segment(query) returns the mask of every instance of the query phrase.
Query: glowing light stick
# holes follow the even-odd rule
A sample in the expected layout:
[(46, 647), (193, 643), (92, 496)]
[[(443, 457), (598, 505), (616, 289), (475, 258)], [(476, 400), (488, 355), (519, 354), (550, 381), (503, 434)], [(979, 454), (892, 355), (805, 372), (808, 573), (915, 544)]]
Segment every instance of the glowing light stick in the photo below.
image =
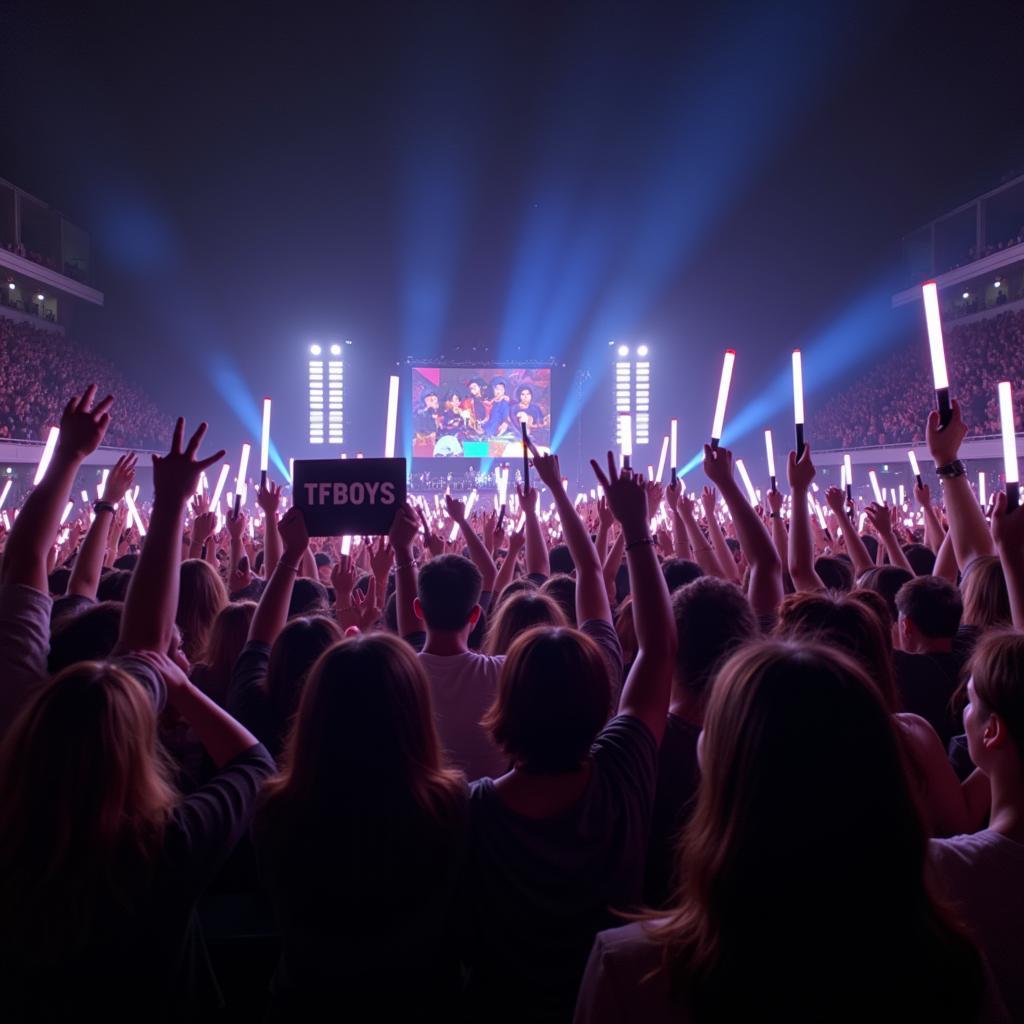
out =
[(852, 461), (848, 452), (844, 456), (844, 465), (846, 473), (846, 494), (848, 500), (852, 500)]
[(918, 462), (915, 452), (912, 450), (908, 450), (908, 457), (915, 480), (918, 487), (922, 487), (922, 479)]
[(262, 415), (261, 450), (260, 457), (261, 487), (265, 489), (269, 464), (271, 401), (270, 397), (264, 397), (263, 402)]
[(823, 508), (818, 502), (812, 499), (813, 507), (820, 526), (823, 531), (827, 533), (827, 526)]
[(394, 458), (397, 426), (399, 387), (399, 378), (396, 374), (389, 377), (389, 387), (387, 413), (385, 445), (385, 458)]
[(351, 535), (343, 535), (341, 539), (341, 553), (343, 556), (347, 556), (351, 553), (352, 539)]
[(764, 433), (765, 439), (767, 461), (769, 472), (772, 492), (777, 491), (777, 481), (774, 454), (772, 433), (770, 429), (766, 429)]
[(138, 511), (131, 490), (125, 492), (125, 499), (128, 506), (130, 516), (136, 527), (141, 538), (146, 536), (146, 530)]
[(889, 490), (891, 504), (894, 508), (897, 504), (896, 499), (896, 492), (894, 488), (890, 487)]
[(744, 485), (751, 505), (756, 505), (757, 501), (756, 494), (750, 478), (742, 459), (736, 459), (736, 465), (737, 469)]
[(49, 429), (48, 436), (44, 446), (36, 472), (34, 477), (33, 484), (38, 485), (43, 478), (52, 458), (59, 435), (59, 429), (56, 425)]
[(628, 412), (619, 412), (620, 460), (622, 468), (630, 469), (630, 460), (633, 453), (632, 415)]
[(804, 405), (803, 394), (802, 361), (801, 351), (798, 349), (793, 351), (792, 356), (793, 394), (795, 433), (796, 433), (796, 449), (797, 457), (801, 457), (804, 447)]
[(656, 479), (660, 482), (662, 479), (667, 457), (670, 438), (666, 434), (663, 438), (658, 464), (657, 473)]
[(1011, 386), (1010, 382), (1004, 381), (998, 384), (1001, 431), (1003, 448), (1005, 485), (1008, 511), (1016, 509), (1020, 502), (1019, 480)]
[(523, 487), (524, 493), (530, 488), (529, 477), (529, 463), (528, 436), (526, 422), (524, 418), (521, 422), (522, 447), (523, 469)]
[(982, 470), (978, 475), (978, 490), (979, 504), (983, 507), (987, 504), (986, 485), (985, 473)]
[(251, 447), (252, 446), (246, 441), (242, 446), (238, 473), (236, 479), (236, 488), (235, 495), (240, 498), (244, 504), (246, 493), (246, 478), (247, 468)]
[(105, 492), (105, 488), (110, 469), (103, 469), (101, 475), (101, 481), (97, 488), (97, 500), (102, 499)]
[[(468, 525), (469, 517), (477, 498), (477, 490), (474, 488), (471, 492), (465, 504), (464, 518)], [(459, 523), (454, 523), (449, 538), (449, 542), (454, 542), (457, 538), (459, 527)]]
[(885, 505), (884, 494), (879, 485), (875, 470), (869, 470), (869, 478), (876, 501), (879, 505)]
[(650, 464), (648, 464), (647, 469), (647, 477), (648, 481), (652, 481), (656, 479), (654, 475), (654, 467)]
[(219, 501), (230, 470), (230, 464), (224, 464), (221, 468), (211, 501), (211, 505), (215, 508), (219, 508)]
[(715, 413), (711, 435), (711, 445), (713, 449), (718, 447), (724, 426), (724, 419), (736, 353), (731, 349), (727, 349), (725, 353)]
[(846, 469), (845, 464), (841, 464), (840, 469), (840, 488), (845, 490), (846, 486)]
[(84, 489), (80, 492), (82, 501), (84, 505), (88, 506), (89, 502), (89, 496), (87, 490)]
[(66, 505), (64, 510), (61, 516), (59, 525), (63, 526), (67, 520), (73, 508), (74, 503), (73, 500), (69, 500)]
[(949, 382), (947, 373), (937, 292), (937, 284), (933, 281), (925, 283), (922, 288), (930, 350), (934, 385), (939, 413), (940, 427), (944, 427), (949, 423), (952, 413), (949, 390)]
[(676, 479), (678, 466), (678, 418), (670, 418), (670, 463), (673, 483)]
[(495, 471), (495, 478), (497, 489), (499, 504), (504, 507), (507, 503), (509, 476), (508, 468), (499, 466)]
[(12, 487), (13, 481), (12, 479), (8, 479), (5, 483), (1, 493), (0, 491), (0, 508), (1, 510)]
[(905, 502), (905, 488), (902, 483), (898, 485), (899, 503), (901, 507)]

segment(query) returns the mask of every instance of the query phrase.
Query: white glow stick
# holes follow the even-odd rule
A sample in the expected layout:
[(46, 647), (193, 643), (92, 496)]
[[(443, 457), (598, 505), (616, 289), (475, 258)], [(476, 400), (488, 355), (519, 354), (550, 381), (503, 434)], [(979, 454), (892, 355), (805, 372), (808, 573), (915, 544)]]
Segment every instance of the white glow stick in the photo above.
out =
[(74, 503), (73, 500), (69, 500), (66, 505), (60, 519), (60, 526), (63, 526), (67, 520), (73, 508)]
[(725, 353), (716, 407), (711, 435), (712, 441), (712, 446), (716, 446), (721, 439), (724, 423), (724, 419), (736, 354), (734, 350), (728, 348)]
[(845, 490), (847, 484), (846, 467), (844, 462), (840, 467), (840, 488)]
[(804, 424), (804, 408), (801, 352), (799, 349), (792, 351), (793, 398), (794, 410), (794, 423), (800, 425)]
[(51, 426), (37, 468), (34, 478), (33, 484), (37, 486), (43, 478), (52, 458), (59, 435), (59, 427)]
[(2, 509), (5, 502), (12, 487), (13, 483), (13, 479), (8, 479), (5, 483), (1, 493), (0, 491), (0, 509)]
[(134, 523), (141, 537), (146, 536), (146, 530), (138, 511), (131, 490), (125, 492), (125, 499), (128, 506), (130, 516)]
[(624, 462), (625, 458), (632, 456), (633, 450), (632, 415), (628, 412), (619, 412), (619, 418), (620, 440), (620, 462)]
[(133, 497), (134, 499), (138, 500), (140, 489), (140, 485), (136, 485), (134, 488)]
[(109, 469), (103, 469), (101, 475), (101, 481), (97, 488), (97, 499), (101, 500), (105, 492), (105, 488), (109, 473)]
[(751, 505), (757, 505), (757, 500), (756, 495), (749, 475), (742, 459), (736, 459), (736, 467), (747, 492)]
[(678, 418), (670, 418), (670, 466), (673, 470), (678, 468)]
[(848, 452), (844, 456), (844, 464), (846, 472), (846, 484), (852, 487), (852, 461)]
[(764, 431), (766, 450), (766, 454), (769, 473), (770, 478), (776, 478), (772, 431), (769, 428)]
[(526, 513), (522, 512), (517, 523), (516, 530), (517, 533), (523, 530), (526, 520)]
[(936, 283), (932, 281), (924, 284), (922, 290), (930, 349), (934, 386), (938, 390), (949, 387), (944, 350)]
[(814, 508), (820, 526), (823, 531), (827, 529), (826, 521), (824, 511), (821, 505), (816, 501), (814, 501)]
[(269, 467), (270, 420), (271, 418), (271, 397), (263, 397), (261, 443), (260, 466), (261, 474), (267, 472)]
[(6, 511), (0, 513), (0, 519), (1, 517), (6, 530), (7, 529), (9, 531), (11, 527), (11, 523)]
[(979, 504), (983, 507), (987, 504), (985, 472), (980, 471), (978, 475), (978, 492)]
[(239, 468), (236, 480), (236, 486), (235, 495), (241, 495), (242, 504), (245, 504), (246, 496), (246, 479), (247, 467), (251, 449), (251, 445), (246, 441), (242, 445)]
[(896, 499), (896, 492), (894, 488), (890, 487), (889, 490), (891, 504), (894, 508), (897, 504)]
[(393, 458), (395, 454), (399, 390), (399, 378), (396, 374), (389, 377), (389, 386), (386, 427), (385, 450), (385, 457)]
[(80, 493), (83, 504), (87, 506), (90, 504), (89, 496), (87, 490), (83, 489)]
[(869, 478), (876, 502), (880, 505), (885, 505), (884, 495), (880, 487), (875, 470), (869, 470)]
[(654, 468), (652, 464), (648, 464), (647, 469), (647, 480), (652, 481), (656, 479), (654, 475)]
[(351, 551), (352, 541), (351, 535), (343, 535), (341, 539), (341, 554), (345, 556), (349, 555)]
[(858, 525), (858, 532), (863, 532), (865, 523), (867, 516), (866, 512), (862, 511), (859, 516)]
[(1008, 485), (1019, 483), (1018, 468), (1011, 384), (1007, 380), (998, 384), (1000, 419), (1003, 451), (1005, 480)]
[(663, 438), (658, 464), (656, 478), (659, 482), (662, 480), (669, 447), (670, 438), (666, 434)]
[(917, 458), (915, 452), (912, 450), (908, 450), (908, 456), (913, 474), (917, 477), (921, 475)]
[(898, 485), (899, 505), (902, 506), (905, 502), (905, 488), (902, 483)]
[(294, 464), (295, 460), (292, 456), (289, 459), (289, 483), (292, 483), (294, 480)]
[(215, 489), (211, 499), (211, 505), (217, 507), (230, 470), (230, 465), (225, 463), (221, 468)]
[(495, 470), (495, 475), (499, 504), (506, 505), (508, 493), (509, 472), (507, 467), (498, 466)]

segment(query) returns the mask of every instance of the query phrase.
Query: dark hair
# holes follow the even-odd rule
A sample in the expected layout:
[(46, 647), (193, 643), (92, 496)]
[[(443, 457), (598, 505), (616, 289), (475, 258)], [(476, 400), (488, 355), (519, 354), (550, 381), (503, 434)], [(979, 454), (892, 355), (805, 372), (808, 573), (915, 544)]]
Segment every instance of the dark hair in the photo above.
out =
[(490, 610), (492, 616), (496, 614), (503, 603), (519, 593), (535, 591), (539, 589), (534, 581), (525, 576), (520, 576), (511, 580), (493, 599)]
[(872, 562), (877, 559), (879, 544), (878, 540), (874, 535), (868, 534), (861, 534), (861, 539), (865, 547)]
[(997, 714), (1003, 719), (1020, 758), (1024, 762), (1024, 634), (1013, 630), (992, 630), (981, 637), (970, 658), (969, 669), (977, 700), (984, 712)]
[(491, 620), (484, 644), (485, 653), (492, 655), (505, 655), (515, 638), (531, 627), (542, 625), (565, 626), (569, 624), (559, 604), (550, 596), (541, 591), (519, 593), (504, 603)]
[(847, 592), (852, 589), (854, 581), (852, 566), (847, 561), (833, 556), (820, 556), (815, 560), (814, 567), (815, 571), (827, 588), (834, 591)]
[(904, 584), (896, 594), (895, 603), (899, 613), (911, 621), (924, 636), (931, 638), (954, 639), (958, 631), (963, 610), (963, 602), (959, 591), (949, 580), (929, 575), (915, 577)]
[(317, 552), (314, 556), (314, 561), (317, 568), (328, 566), (332, 565), (330, 556), (324, 552)]
[(576, 579), (569, 574), (556, 574), (549, 577), (540, 587), (540, 593), (551, 597), (560, 607), (565, 617), (567, 624), (577, 626), (576, 611)]
[(110, 656), (118, 641), (123, 609), (122, 602), (105, 601), (98, 604), (89, 606), (78, 614), (64, 620), (52, 634), (48, 662), (49, 672), (53, 675), (73, 664), (84, 661), (102, 661)]
[(530, 395), (533, 396), (533, 388), (529, 385), (525, 384), (516, 389), (516, 395), (517, 401), (521, 401), (522, 394), (524, 391), (529, 392)]
[(48, 590), (51, 595), (62, 595), (66, 594), (71, 575), (71, 570), (65, 567), (59, 567), (49, 574), (48, 579)]
[(439, 394), (435, 391), (431, 390), (424, 392), (421, 396), (421, 400), (425, 401), (428, 397), (432, 397), (439, 398)]
[(704, 572), (696, 562), (686, 559), (673, 557), (665, 560), (661, 567), (670, 594), (682, 587), (704, 576)]
[(132, 575), (132, 571), (125, 569), (113, 569), (101, 575), (98, 585), (96, 597), (98, 601), (124, 601)]
[(559, 774), (575, 770), (583, 763), (597, 734), (607, 721), (612, 691), (608, 668), (597, 644), (588, 635), (571, 628), (537, 627), (520, 636), (511, 647), (501, 669), (495, 702), (480, 722), (503, 751), (530, 773)]
[(575, 572), (575, 563), (568, 546), (564, 544), (553, 545), (549, 553), (549, 565), (552, 574), (564, 574), (569, 575)]
[(326, 587), (319, 580), (306, 577), (301, 577), (294, 580), (288, 611), (288, 617), (315, 615), (326, 612), (329, 607), (328, 593)]
[(115, 559), (113, 566), (115, 569), (132, 571), (136, 566), (139, 557), (137, 553), (127, 553)]
[(758, 635), (758, 623), (748, 599), (741, 589), (733, 583), (711, 576), (702, 576), (672, 593), (672, 604), (677, 636), (676, 679), (687, 690), (696, 695), (706, 696), (707, 687), (720, 663), (740, 646)]
[(876, 592), (882, 596), (886, 603), (892, 624), (896, 622), (899, 614), (895, 599), (896, 595), (903, 585), (914, 578), (912, 573), (902, 567), (888, 565), (871, 567), (862, 574), (858, 582), (860, 588)]
[(489, 385), (493, 394), (493, 389), (500, 383), (504, 388), (507, 395), (510, 391), (510, 387), (508, 382), (504, 377), (497, 376), (492, 378)]
[(915, 574), (919, 576), (927, 576), (933, 572), (936, 559), (936, 554), (928, 547), (921, 543), (914, 542), (904, 545), (902, 549)]
[(419, 571), (417, 583), (417, 592), (424, 620), (429, 629), (452, 632), (461, 630), (468, 624), (473, 610), (479, 603), (482, 585), (482, 576), (474, 564), (460, 555), (442, 555), (427, 562)]

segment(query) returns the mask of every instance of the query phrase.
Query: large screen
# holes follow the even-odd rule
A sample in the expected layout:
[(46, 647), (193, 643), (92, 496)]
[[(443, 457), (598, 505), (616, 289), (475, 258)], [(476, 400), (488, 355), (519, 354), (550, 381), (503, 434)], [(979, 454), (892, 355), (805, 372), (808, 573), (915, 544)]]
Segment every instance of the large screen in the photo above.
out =
[(549, 447), (551, 428), (551, 368), (470, 369), (447, 367), (414, 367), (412, 371), (413, 455), (419, 457), (497, 458), (522, 455), (520, 422), (526, 422), (530, 438), (540, 447)]

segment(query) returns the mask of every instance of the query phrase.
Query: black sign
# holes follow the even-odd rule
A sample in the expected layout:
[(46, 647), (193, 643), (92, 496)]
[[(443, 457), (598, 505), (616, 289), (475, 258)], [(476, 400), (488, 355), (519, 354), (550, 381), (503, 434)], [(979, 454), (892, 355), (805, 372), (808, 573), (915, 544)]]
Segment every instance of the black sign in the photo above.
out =
[(294, 463), (293, 492), (294, 505), (302, 510), (310, 536), (358, 535), (382, 535), (388, 533), (397, 510), (406, 499), (406, 459), (375, 458), (371, 459), (354, 459), (298, 460)]

